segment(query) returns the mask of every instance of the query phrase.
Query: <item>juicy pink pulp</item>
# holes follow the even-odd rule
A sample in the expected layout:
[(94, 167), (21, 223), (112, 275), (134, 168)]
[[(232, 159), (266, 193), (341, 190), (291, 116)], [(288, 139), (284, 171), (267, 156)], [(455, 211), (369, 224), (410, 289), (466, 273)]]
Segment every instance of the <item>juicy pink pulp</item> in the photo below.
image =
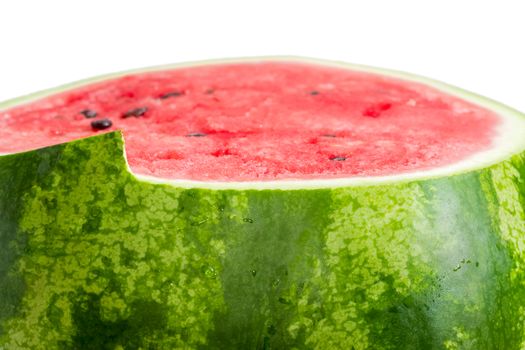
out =
[[(206, 65), (129, 75), (89, 85), (0, 112), (0, 153), (25, 151), (118, 129), (124, 132), (128, 162), (135, 173), (165, 178), (220, 181), (242, 181), (288, 179), (304, 179), (388, 175), (443, 166), (463, 159), (490, 146), (500, 120), (494, 113), (425, 85), (373, 74), (313, 64), (266, 61), (262, 62)], [(95, 130), (90, 123), (105, 118), (112, 120), (112, 126), (103, 130)], [(86, 118), (86, 109), (97, 114), (95, 118)]]

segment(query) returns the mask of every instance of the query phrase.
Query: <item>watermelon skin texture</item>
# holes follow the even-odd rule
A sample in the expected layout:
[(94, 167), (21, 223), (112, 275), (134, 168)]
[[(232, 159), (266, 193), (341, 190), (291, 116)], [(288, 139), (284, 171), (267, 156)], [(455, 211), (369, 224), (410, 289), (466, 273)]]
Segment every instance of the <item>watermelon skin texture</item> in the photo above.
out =
[(0, 349), (521, 349), (524, 343), (525, 279), (523, 266), (525, 241), (524, 196), (525, 155), (519, 155), (491, 167), (449, 177), (364, 187), (298, 190), (232, 190), (186, 189), (140, 181), (127, 171), (120, 133), (111, 133), (24, 153), (0, 157)]

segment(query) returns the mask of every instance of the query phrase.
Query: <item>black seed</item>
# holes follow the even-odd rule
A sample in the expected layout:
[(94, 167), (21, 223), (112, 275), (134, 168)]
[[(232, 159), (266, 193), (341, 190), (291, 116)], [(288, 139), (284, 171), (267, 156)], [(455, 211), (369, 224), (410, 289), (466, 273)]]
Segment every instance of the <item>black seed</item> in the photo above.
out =
[(207, 134), (198, 132), (194, 132), (196, 133), (190, 133), (184, 136), (189, 137), (203, 137), (207, 136)]
[(243, 218), (243, 222), (249, 223), (253, 223), (254, 222), (253, 219), (249, 218)]
[(330, 160), (335, 161), (345, 161), (346, 159), (346, 157), (342, 156), (333, 156), (329, 158)]
[(160, 99), (165, 99), (173, 97), (177, 97), (181, 96), (185, 94), (183, 91), (173, 91), (164, 94), (160, 96)]
[(320, 92), (316, 90), (312, 90), (314, 91), (310, 91), (310, 95), (314, 95), (313, 96), (321, 94), (320, 93)]
[(123, 114), (122, 118), (135, 117), (139, 117), (144, 115), (148, 110), (148, 108), (146, 107), (139, 107), (141, 108), (137, 108), (130, 110)]
[(112, 123), (110, 119), (99, 119), (101, 120), (96, 120), (91, 122), (91, 125), (94, 130), (102, 130), (108, 128), (112, 126)]
[(334, 134), (324, 134), (320, 136), (325, 137), (335, 138), (337, 136)]
[(208, 89), (204, 92), (207, 94), (213, 94), (215, 90), (211, 88), (209, 89)]
[(94, 118), (99, 114), (96, 111), (88, 109), (86, 109), (79, 112), (82, 114), (87, 118)]

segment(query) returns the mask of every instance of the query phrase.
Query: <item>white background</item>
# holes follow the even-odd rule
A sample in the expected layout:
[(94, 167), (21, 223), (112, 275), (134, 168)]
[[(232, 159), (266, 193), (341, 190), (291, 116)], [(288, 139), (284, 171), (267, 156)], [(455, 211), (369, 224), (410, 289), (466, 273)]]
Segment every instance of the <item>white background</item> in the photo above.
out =
[(151, 65), (224, 57), (267, 55), (299, 55), (340, 60), (408, 71), (441, 80), (490, 97), (525, 111), (525, 5), (524, 0), (508, 1), (465, 1), (461, 0), (419, 1), (388, 0), (384, 1), (276, 1), (272, 0), (256, 1), (199, 1), (193, 0), (151, 1), (71, 1), (46, 1), (0, 0), (0, 101), (94, 75)]

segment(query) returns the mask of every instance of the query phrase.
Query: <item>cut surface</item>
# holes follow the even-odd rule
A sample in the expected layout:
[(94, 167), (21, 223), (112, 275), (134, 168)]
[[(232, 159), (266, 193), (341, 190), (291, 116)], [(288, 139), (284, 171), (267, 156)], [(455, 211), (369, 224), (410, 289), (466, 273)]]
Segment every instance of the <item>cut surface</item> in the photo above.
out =
[(4, 110), (0, 112), (0, 153), (13, 153), (42, 147), (118, 129), (124, 132), (128, 162), (134, 173), (162, 178), (210, 181), (259, 181), (289, 179), (321, 179), (394, 175), (443, 167), (466, 159), (493, 146), (503, 120), (497, 113), (420, 83), (354, 70), (297, 62), (262, 61), (256, 62), (215, 64), (132, 74), (87, 85)]

